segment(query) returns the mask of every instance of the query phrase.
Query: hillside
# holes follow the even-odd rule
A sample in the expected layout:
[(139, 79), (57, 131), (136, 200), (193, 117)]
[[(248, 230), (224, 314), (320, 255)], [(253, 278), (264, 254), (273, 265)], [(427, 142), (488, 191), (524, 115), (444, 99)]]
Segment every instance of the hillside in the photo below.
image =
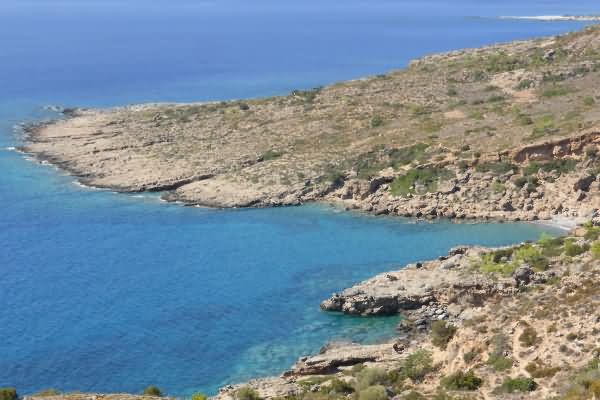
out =
[[(166, 190), (165, 199), (215, 207), (237, 207), (283, 205), (316, 200), (344, 200), (347, 205), (384, 213), (475, 218), (546, 219), (559, 214), (586, 217), (599, 205), (588, 192), (596, 193), (596, 146), (599, 141), (600, 108), (596, 107), (600, 83), (600, 28), (596, 27), (554, 38), (539, 39), (430, 56), (412, 63), (407, 69), (365, 79), (339, 83), (319, 89), (294, 91), (288, 96), (204, 104), (141, 105), (105, 110), (69, 110), (67, 119), (32, 127), (24, 150), (63, 167), (88, 185), (123, 191)], [(432, 193), (436, 195), (436, 209), (421, 210), (420, 203), (406, 198), (423, 196), (430, 202)], [(519, 194), (524, 187), (539, 197)], [(481, 198), (490, 202), (482, 207)]]

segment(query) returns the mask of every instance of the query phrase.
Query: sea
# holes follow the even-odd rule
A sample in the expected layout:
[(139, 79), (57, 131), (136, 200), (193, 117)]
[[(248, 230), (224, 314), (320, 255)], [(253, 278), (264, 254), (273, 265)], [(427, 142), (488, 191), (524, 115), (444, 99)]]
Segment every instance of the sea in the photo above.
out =
[(315, 204), (287, 208), (235, 210), (192, 208), (161, 202), (158, 194), (121, 194), (79, 186), (74, 179), (51, 166), (39, 164), (14, 150), (23, 143), (22, 124), (60, 117), (47, 106), (107, 107), (146, 102), (182, 102), (235, 99), (276, 95), (403, 68), (410, 60), (431, 53), (580, 30), (587, 23), (499, 19), (503, 16), (600, 14), (598, 0), (500, 0), (253, 0), (0, 0), (0, 386), (15, 386), (22, 395), (49, 388), (65, 391), (137, 393), (154, 384), (170, 395), (185, 397), (199, 391), (213, 395), (221, 385), (281, 373), (302, 355), (313, 353), (332, 340), (375, 343), (391, 338), (400, 317), (361, 318), (321, 312), (318, 304), (332, 293), (381, 272), (401, 268), (407, 263), (439, 257), (458, 244), (505, 245), (538, 238), (542, 233), (559, 234), (557, 230), (528, 223), (492, 223), (458, 224), (364, 215)]

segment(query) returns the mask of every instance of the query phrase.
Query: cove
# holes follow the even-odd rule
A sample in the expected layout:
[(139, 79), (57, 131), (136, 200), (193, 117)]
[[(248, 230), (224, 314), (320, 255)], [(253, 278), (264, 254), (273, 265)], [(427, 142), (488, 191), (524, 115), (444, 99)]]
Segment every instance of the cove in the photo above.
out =
[(45, 104), (99, 107), (151, 101), (197, 101), (271, 95), (382, 72), (406, 65), (410, 59), (428, 53), (580, 29), (582, 23), (496, 20), (497, 15), (597, 14), (597, 2), (505, 1), (499, 7), (473, 0), (455, 1), (449, 6), (439, 1), (408, 2), (316, 1), (290, 3), (262, 0), (250, 4), (239, 0), (217, 2), (184, 0), (169, 9), (140, 0), (79, 2), (60, 0), (2, 0), (0, 7), (0, 252), (0, 386), (16, 386), (25, 395), (51, 386), (64, 391), (136, 392), (153, 383), (172, 395), (186, 395), (198, 389), (212, 394), (223, 384), (281, 372), (303, 354), (315, 352), (329, 340), (381, 341), (393, 334), (397, 318), (362, 319), (322, 313), (318, 303), (333, 292), (376, 274), (415, 261), (436, 257), (458, 244), (504, 245), (538, 237), (546, 229), (532, 224), (435, 224), (341, 212), (319, 205), (277, 209), (220, 211), (167, 205), (150, 195), (124, 195), (82, 188), (53, 168), (34, 164), (8, 148), (22, 143), (14, 124), (56, 117), (42, 110)]

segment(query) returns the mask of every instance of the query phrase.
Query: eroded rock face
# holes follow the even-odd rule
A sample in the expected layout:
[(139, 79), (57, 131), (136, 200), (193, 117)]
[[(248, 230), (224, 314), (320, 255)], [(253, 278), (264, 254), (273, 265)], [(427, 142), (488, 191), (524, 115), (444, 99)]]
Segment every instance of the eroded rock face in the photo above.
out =
[(320, 354), (308, 357), (301, 358), (285, 375), (316, 375), (329, 374), (337, 371), (339, 367), (354, 365), (367, 362), (377, 362), (398, 360), (402, 358), (394, 347), (393, 343), (378, 345), (369, 345), (347, 344), (329, 347), (326, 351)]
[[(399, 271), (383, 273), (334, 295), (321, 303), (321, 308), (326, 311), (336, 311), (348, 314), (363, 315), (387, 315), (396, 314), (403, 311), (416, 309), (432, 303), (446, 304), (462, 301), (477, 303), (484, 299), (497, 294), (513, 291), (515, 283), (511, 280), (495, 280), (481, 274), (473, 274), (469, 270), (471, 256), (480, 255), (483, 250), (479, 248), (473, 248), (466, 250), (463, 248), (452, 251), (450, 256), (442, 260), (432, 261), (424, 264), (419, 268), (413, 264)], [(439, 273), (431, 272), (439, 269)]]

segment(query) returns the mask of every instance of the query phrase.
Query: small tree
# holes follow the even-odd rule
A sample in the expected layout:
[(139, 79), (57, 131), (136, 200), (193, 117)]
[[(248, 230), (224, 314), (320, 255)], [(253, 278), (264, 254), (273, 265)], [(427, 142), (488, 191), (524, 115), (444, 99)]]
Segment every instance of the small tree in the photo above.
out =
[(5, 388), (0, 388), (0, 400), (17, 400), (18, 396), (17, 392), (15, 388), (7, 387)]
[(432, 343), (436, 346), (442, 349), (445, 349), (448, 343), (456, 333), (457, 328), (451, 324), (447, 323), (444, 321), (436, 321), (432, 324), (431, 335)]
[(239, 400), (259, 400), (261, 399), (257, 391), (250, 387), (246, 386), (241, 388), (236, 392), (236, 399)]
[(147, 396), (157, 397), (161, 397), (163, 396), (163, 392), (157, 386), (151, 385), (152, 386), (148, 386), (143, 392), (144, 395)]
[(208, 396), (202, 393), (197, 392), (192, 395), (192, 400), (207, 400), (208, 398)]

